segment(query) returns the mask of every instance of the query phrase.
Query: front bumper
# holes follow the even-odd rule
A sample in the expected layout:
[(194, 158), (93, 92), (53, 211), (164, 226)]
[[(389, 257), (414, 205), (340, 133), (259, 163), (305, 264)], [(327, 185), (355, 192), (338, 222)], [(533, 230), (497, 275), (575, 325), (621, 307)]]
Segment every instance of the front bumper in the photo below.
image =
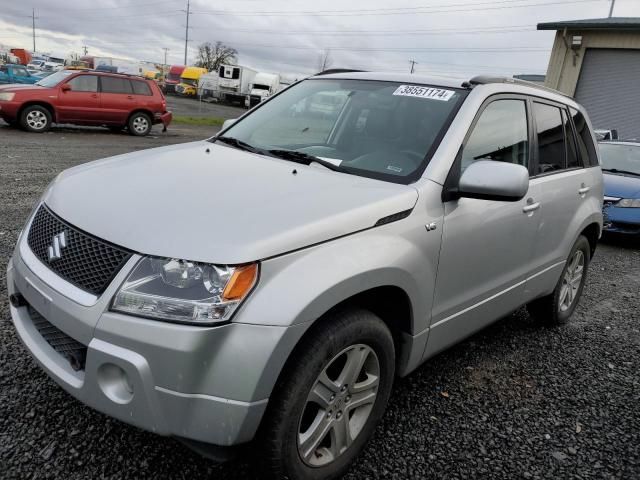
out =
[(233, 323), (217, 327), (196, 327), (172, 324), (114, 313), (108, 310), (110, 299), (138, 259), (133, 258), (124, 266), (102, 297), (75, 296), (74, 287), (60, 279), (34, 256), (22, 237), (8, 266), (7, 275), (8, 293), (20, 295), (55, 328), (87, 347), (85, 370), (75, 371), (68, 360), (54, 349), (37, 330), (26, 306), (10, 307), (11, 316), (19, 337), (43, 369), (70, 394), (89, 406), (125, 422), (156, 433), (222, 446), (229, 446), (249, 442), (254, 436), (266, 408), (273, 381), (264, 382), (265, 377), (274, 378), (270, 365), (275, 357), (280, 357), (289, 350), (291, 333), (294, 328)]
[(640, 235), (640, 208), (623, 208), (612, 205), (609, 206), (605, 204), (603, 211), (603, 216), (604, 220), (603, 231), (611, 233), (617, 233), (629, 235)]
[(21, 104), (21, 103), (13, 101), (0, 101), (0, 118), (11, 121), (16, 121), (17, 117)]

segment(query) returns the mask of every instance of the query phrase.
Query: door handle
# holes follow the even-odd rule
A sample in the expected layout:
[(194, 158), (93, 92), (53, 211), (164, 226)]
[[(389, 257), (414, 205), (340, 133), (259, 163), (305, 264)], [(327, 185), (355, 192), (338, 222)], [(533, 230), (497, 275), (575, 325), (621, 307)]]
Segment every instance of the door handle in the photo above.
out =
[(93, 98), (97, 98), (98, 97), (97, 94), (92, 94), (91, 97)]
[(129, 99), (133, 99), (133, 96), (129, 95), (126, 97)]
[(540, 208), (540, 202), (534, 202), (530, 199), (527, 201), (527, 205), (523, 207), (523, 212), (526, 213), (531, 213)]
[(590, 191), (590, 187), (588, 187), (583, 185), (578, 191), (579, 195), (583, 195)]

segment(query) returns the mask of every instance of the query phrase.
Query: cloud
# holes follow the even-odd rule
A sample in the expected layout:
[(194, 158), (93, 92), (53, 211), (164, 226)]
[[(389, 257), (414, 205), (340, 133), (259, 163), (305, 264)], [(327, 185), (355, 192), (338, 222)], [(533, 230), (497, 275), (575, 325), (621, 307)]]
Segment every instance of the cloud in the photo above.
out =
[[(569, 19), (602, 17), (608, 14), (609, 0), (498, 0), (404, 1), (398, 4), (376, 0), (326, 0), (321, 4), (307, 0), (221, 0), (210, 3), (205, 0), (191, 0), (189, 62), (193, 62), (198, 43), (220, 40), (239, 50), (239, 63), (261, 70), (301, 75), (316, 71), (320, 53), (329, 49), (333, 67), (346, 67), (372, 70), (409, 71), (409, 60), (417, 61), (416, 72), (437, 75), (450, 75), (462, 78), (481, 73), (486, 74), (545, 73), (553, 40), (553, 32), (537, 32), (534, 26), (539, 22)], [(71, 52), (81, 53), (84, 46), (94, 55), (161, 61), (167, 47), (169, 63), (183, 63), (186, 0), (103, 0), (90, 3), (82, 0), (34, 0), (27, 6), (15, 1), (4, 5), (0, 14), (0, 44), (26, 48), (31, 47), (31, 3), (36, 11), (37, 40), (38, 50), (67, 54)], [(629, 1), (616, 4), (616, 16), (640, 16), (640, 4)]]

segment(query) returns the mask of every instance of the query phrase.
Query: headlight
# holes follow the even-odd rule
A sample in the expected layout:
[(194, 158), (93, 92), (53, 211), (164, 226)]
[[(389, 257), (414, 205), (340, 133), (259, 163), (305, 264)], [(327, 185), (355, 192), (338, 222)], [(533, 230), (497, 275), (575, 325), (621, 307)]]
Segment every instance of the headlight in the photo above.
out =
[(211, 325), (229, 320), (236, 309), (252, 290), (258, 278), (258, 263), (237, 267), (221, 266), (168, 258), (145, 257), (137, 265), (114, 297), (111, 310), (165, 321), (203, 325)]
[(622, 199), (616, 204), (615, 205), (616, 207), (629, 208), (640, 208), (640, 199)]
[(0, 92), (0, 101), (12, 101), (15, 96), (15, 93), (6, 92), (2, 92), (1, 94)]

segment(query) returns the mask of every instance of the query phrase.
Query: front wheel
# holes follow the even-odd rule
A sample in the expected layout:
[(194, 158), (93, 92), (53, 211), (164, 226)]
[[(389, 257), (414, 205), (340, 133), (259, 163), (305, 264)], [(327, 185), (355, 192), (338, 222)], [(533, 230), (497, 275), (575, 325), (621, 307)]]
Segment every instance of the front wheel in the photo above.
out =
[(584, 236), (580, 236), (575, 243), (566, 262), (560, 278), (553, 292), (530, 303), (527, 308), (532, 315), (544, 323), (552, 325), (560, 325), (568, 322), (579, 301), (585, 284), (591, 253), (589, 241)]
[(145, 136), (149, 134), (151, 130), (152, 126), (151, 118), (146, 113), (138, 112), (132, 115), (129, 120), (128, 125), (128, 130), (131, 135), (138, 136)]
[(21, 115), (20, 124), (25, 130), (36, 133), (42, 133), (47, 131), (50, 129), (52, 121), (52, 116), (48, 109), (39, 105), (33, 105), (25, 108)]
[(258, 436), (264, 469), (273, 478), (324, 480), (342, 476), (370, 438), (387, 405), (393, 381), (395, 365), (394, 343), (389, 329), (378, 317), (365, 310), (351, 310), (324, 320), (301, 343), (285, 368), (271, 398)]

